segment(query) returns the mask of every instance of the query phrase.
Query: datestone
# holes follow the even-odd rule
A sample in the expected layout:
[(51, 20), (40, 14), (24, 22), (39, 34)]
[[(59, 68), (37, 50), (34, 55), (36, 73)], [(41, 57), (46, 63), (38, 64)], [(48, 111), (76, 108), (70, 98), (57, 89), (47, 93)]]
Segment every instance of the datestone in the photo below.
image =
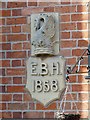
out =
[(64, 57), (60, 56), (54, 56), (52, 57), (30, 57), (27, 61), (27, 81), (26, 88), (29, 90), (32, 97), (32, 98), (37, 100), (43, 104), (45, 106), (46, 106), (53, 101), (60, 98), (61, 94), (65, 88), (65, 61)]

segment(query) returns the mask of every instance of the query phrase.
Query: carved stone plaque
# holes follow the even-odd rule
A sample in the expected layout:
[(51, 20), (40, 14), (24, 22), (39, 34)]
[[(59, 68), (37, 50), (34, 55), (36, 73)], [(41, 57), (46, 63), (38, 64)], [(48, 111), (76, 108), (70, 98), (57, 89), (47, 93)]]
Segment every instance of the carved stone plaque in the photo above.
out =
[(30, 57), (27, 61), (27, 84), (26, 86), (29, 91), (30, 91), (32, 98), (37, 100), (43, 104), (45, 106), (46, 106), (51, 102), (54, 100), (59, 99), (62, 92), (65, 88), (65, 59), (61, 56), (55, 56), (53, 57), (42, 58), (40, 57)]
[(42, 13), (38, 14), (32, 14), (31, 17), (31, 56), (35, 56), (43, 54), (54, 55), (60, 54), (59, 53), (59, 46), (60, 48), (59, 43), (59, 17), (58, 13)]

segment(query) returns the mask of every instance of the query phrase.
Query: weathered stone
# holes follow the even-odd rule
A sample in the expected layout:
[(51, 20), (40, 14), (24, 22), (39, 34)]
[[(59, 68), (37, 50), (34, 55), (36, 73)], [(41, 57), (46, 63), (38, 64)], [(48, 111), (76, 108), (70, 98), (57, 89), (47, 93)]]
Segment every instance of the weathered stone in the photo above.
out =
[(59, 20), (58, 13), (41, 13), (39, 14), (32, 14), (31, 17), (31, 54), (32, 56), (45, 54), (54, 55), (58, 54), (59, 52)]
[(29, 90), (31, 94), (33, 99), (35, 99), (39, 101), (44, 105), (46, 106), (47, 105), (54, 100), (59, 99), (61, 94), (65, 88), (65, 59), (61, 56), (57, 56), (53, 57), (44, 58), (36, 57), (30, 57), (27, 61), (27, 84), (26, 86), (28, 90)]

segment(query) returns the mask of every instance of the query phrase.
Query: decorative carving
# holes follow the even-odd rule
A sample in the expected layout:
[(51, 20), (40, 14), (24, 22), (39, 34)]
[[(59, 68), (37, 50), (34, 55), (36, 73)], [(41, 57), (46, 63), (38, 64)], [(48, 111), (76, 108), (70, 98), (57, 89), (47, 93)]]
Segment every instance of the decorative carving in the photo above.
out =
[(54, 46), (55, 42), (58, 42), (54, 39), (52, 38), (54, 38), (56, 33), (55, 20), (54, 16), (51, 14), (42, 14), (44, 13), (40, 14), (34, 19), (33, 20), (33, 27), (31, 29), (33, 32), (33, 36), (31, 37), (32, 41), (31, 39), (31, 45), (33, 46), (34, 50), (34, 55), (38, 55), (45, 54), (54, 55)]
[(29, 91), (33, 99), (35, 99), (39, 101), (45, 106), (46, 106), (53, 101), (60, 98), (65, 88), (65, 59), (61, 56), (58, 55), (59, 53), (59, 14), (57, 13), (41, 13), (39, 14), (32, 14), (31, 17), (31, 56), (27, 61), (27, 82), (26, 87)]

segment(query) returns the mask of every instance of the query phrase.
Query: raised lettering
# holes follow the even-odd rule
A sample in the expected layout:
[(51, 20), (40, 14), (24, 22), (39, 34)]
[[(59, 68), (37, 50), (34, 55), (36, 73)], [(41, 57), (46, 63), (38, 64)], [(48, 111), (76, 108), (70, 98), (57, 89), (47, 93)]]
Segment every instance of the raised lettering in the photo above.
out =
[(56, 73), (58, 76), (60, 73), (60, 66), (59, 62), (55, 63), (52, 63), (52, 70), (51, 74), (54, 75)]
[(37, 69), (37, 63), (32, 63), (31, 66), (31, 75), (37, 75), (36, 69), (37, 71), (36, 67)]
[(41, 63), (41, 75), (47, 75), (48, 73), (48, 65), (45, 63)]
[(44, 81), (44, 86), (43, 84), (44, 88), (44, 92), (48, 92), (50, 90), (49, 81)]
[(54, 93), (55, 92), (58, 90), (58, 82), (55, 80), (53, 80), (51, 84), (51, 89)]
[(37, 92), (41, 92), (43, 88), (42, 85), (42, 81), (38, 80), (36, 81), (35, 82), (35, 89)]

